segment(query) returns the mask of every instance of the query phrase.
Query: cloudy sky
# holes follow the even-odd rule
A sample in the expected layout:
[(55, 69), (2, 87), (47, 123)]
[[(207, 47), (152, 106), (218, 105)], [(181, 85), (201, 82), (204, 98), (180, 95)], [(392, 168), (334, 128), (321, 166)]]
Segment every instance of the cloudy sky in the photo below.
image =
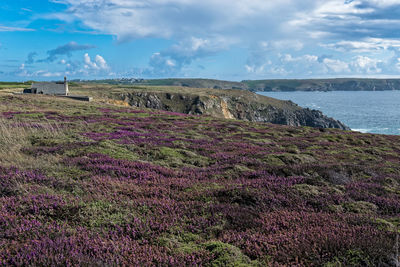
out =
[(232, 80), (278, 78), (368, 77), (400, 77), (400, 0), (194, 0), (2, 0), (0, 4), (0, 80), (55, 80), (65, 76), (86, 79), (131, 77), (146, 78), (179, 77), (200, 77)]

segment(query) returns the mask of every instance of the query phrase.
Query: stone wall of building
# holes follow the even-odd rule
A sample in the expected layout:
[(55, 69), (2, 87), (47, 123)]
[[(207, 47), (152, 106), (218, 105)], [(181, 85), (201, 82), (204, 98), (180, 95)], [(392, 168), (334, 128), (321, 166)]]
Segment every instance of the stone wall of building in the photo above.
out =
[(31, 92), (34, 93), (38, 94), (55, 95), (66, 95), (68, 94), (68, 90), (66, 84), (62, 83), (49, 83), (44, 82), (42, 83), (33, 83), (31, 87)]

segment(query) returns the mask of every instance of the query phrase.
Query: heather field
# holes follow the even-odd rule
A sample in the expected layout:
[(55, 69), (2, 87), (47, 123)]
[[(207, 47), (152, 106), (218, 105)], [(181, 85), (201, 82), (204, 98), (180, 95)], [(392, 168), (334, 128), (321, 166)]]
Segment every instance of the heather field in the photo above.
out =
[(0, 266), (35, 266), (397, 266), (399, 259), (397, 239), (400, 227), (400, 136), (376, 135), (330, 129), (300, 128), (187, 115), (160, 111), (136, 109), (96, 103), (85, 103), (45, 96), (17, 96), (2, 94), (0, 100)]

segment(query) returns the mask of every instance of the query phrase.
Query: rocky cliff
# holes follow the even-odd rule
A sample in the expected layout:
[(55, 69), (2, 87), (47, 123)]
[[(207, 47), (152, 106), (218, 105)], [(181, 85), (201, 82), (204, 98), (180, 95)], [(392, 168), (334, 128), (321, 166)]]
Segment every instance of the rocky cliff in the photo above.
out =
[(290, 101), (283, 101), (255, 94), (247, 91), (239, 90), (196, 90), (195, 93), (186, 88), (181, 88), (180, 92), (177, 91), (171, 92), (164, 90), (129, 90), (112, 93), (111, 97), (115, 100), (122, 101), (132, 106), (143, 108), (149, 108), (196, 115), (208, 115), (219, 118), (237, 119), (246, 121), (265, 122), (294, 126), (306, 126), (324, 128), (335, 128), (351, 130), (341, 122), (323, 115), (320, 111), (307, 109), (302, 108)]

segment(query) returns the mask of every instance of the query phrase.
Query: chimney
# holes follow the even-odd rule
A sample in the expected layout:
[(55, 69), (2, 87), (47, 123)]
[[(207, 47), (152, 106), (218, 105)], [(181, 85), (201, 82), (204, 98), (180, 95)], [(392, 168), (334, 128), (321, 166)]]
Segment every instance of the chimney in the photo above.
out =
[(69, 93), (68, 85), (67, 78), (65, 75), (64, 79), (64, 83), (65, 95), (67, 96)]

